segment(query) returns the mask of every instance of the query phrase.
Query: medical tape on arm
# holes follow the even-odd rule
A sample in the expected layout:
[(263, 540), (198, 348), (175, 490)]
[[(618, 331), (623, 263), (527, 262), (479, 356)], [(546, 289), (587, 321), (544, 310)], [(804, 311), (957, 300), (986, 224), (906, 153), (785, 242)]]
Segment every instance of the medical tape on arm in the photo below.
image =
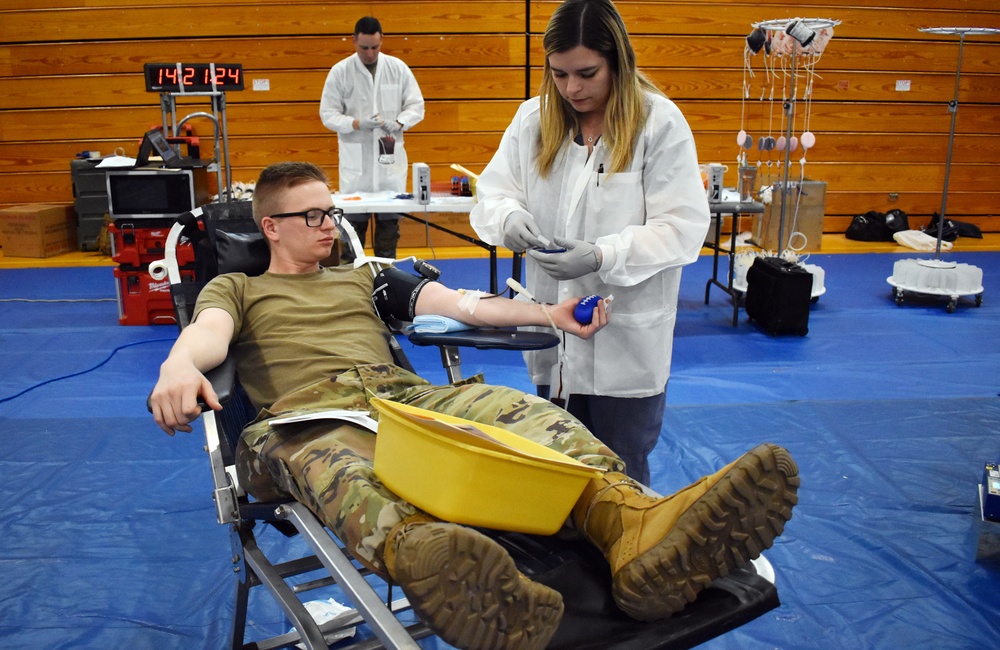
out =
[(462, 295), (457, 304), (458, 309), (471, 315), (474, 314), (480, 300), (484, 294), (482, 291), (476, 290), (471, 290), (459, 289), (458, 291)]

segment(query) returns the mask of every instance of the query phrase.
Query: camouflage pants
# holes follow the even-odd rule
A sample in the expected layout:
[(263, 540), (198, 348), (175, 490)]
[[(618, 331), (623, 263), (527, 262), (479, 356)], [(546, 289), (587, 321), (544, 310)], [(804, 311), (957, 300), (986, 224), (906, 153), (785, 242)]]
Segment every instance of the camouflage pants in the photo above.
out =
[(377, 412), (367, 404), (370, 395), (501, 427), (570, 456), (583, 463), (622, 472), (623, 462), (571, 415), (544, 399), (505, 387), (488, 386), (476, 378), (456, 385), (436, 386), (393, 365), (365, 365), (283, 397), (245, 429), (237, 453), (237, 468), (241, 481), (257, 499), (282, 499), (291, 496), (308, 506), (363, 564), (385, 576), (383, 557), (386, 534), (401, 520), (420, 511), (390, 491), (377, 479), (373, 467), (375, 435), (362, 427), (333, 420), (317, 420), (269, 427), (268, 418), (328, 409), (362, 410), (377, 418)]

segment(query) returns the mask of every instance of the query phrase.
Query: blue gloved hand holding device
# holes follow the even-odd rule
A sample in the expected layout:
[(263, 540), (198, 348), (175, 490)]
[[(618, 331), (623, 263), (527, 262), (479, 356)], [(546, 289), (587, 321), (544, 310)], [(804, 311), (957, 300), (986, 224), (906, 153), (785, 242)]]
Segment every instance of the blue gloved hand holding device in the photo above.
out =
[(562, 239), (557, 236), (554, 240), (554, 246), (541, 250), (531, 250), (527, 253), (547, 275), (557, 280), (571, 280), (596, 271), (600, 268), (602, 256), (599, 248), (595, 245), (585, 241), (570, 239)]

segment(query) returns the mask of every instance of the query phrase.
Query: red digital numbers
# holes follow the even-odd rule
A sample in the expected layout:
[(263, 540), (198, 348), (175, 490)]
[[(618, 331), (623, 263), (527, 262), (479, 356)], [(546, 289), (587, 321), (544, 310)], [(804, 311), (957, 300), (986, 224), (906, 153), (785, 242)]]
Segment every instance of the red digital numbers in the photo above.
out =
[[(241, 68), (232, 66), (222, 66), (216, 65), (215, 70), (215, 82), (217, 86), (230, 85), (241, 85)], [(210, 71), (206, 71), (206, 83), (211, 83)]]
[(172, 68), (160, 67), (158, 70), (158, 83), (162, 85), (177, 85), (177, 80), (178, 76), (176, 68)]
[(211, 64), (203, 63), (181, 64), (165, 64), (145, 63), (146, 90), (152, 92), (207, 92), (245, 89), (241, 64)]

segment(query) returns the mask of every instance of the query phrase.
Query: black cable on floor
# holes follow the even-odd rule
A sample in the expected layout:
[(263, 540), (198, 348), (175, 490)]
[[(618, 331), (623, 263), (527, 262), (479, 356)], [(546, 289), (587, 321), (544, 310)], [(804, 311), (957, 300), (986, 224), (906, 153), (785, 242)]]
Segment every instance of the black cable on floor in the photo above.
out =
[(127, 344), (114, 348), (106, 358), (95, 366), (85, 370), (49, 379), (28, 387), (17, 393), (8, 397), (0, 398), (0, 404), (13, 400), (31, 391), (48, 384), (89, 373), (101, 367), (110, 361), (113, 356), (119, 351), (134, 346), (152, 343), (163, 342), (171, 342), (175, 340), (174, 338), (163, 338), (135, 342)]

